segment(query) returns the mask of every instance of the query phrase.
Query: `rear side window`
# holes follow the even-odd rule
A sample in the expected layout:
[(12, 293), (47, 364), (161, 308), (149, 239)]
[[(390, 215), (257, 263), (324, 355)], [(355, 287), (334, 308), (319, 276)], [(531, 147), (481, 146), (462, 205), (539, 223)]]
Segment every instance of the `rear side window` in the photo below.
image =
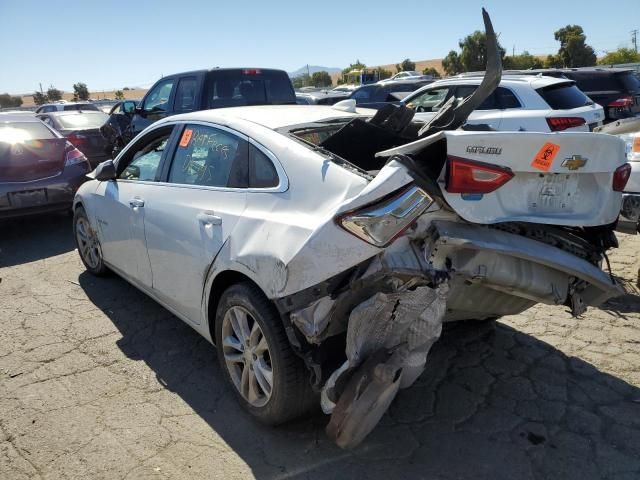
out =
[(40, 140), (57, 138), (50, 129), (40, 122), (17, 122), (13, 123), (0, 123), (0, 142), (9, 143), (13, 144), (31, 140)]
[(362, 87), (356, 90), (352, 93), (351, 98), (356, 100), (356, 103), (363, 103), (367, 102), (371, 100), (376, 90), (376, 87), (372, 86)]
[(232, 133), (212, 127), (200, 125), (187, 125), (181, 135), (170, 168), (168, 182), (178, 184), (237, 188), (246, 187), (246, 171), (248, 152), (248, 142)]
[(575, 81), (580, 89), (585, 92), (621, 91), (623, 89), (623, 85), (620, 81), (617, 75), (612, 72), (588, 73), (577, 73), (569, 72), (565, 75)]
[(592, 102), (574, 83), (561, 83), (538, 89), (536, 90), (550, 107), (555, 110), (563, 110), (577, 108), (592, 104)]
[(249, 144), (249, 188), (262, 188), (277, 187), (279, 183), (277, 172), (272, 162), (265, 154), (252, 144)]
[(195, 100), (196, 96), (197, 80), (195, 77), (184, 77), (179, 80), (176, 92), (174, 104), (175, 104), (175, 110), (184, 112), (188, 111), (192, 111), (196, 109)]
[(218, 108), (249, 105), (290, 104), (296, 104), (296, 97), (290, 81), (286, 73), (282, 72), (254, 69), (241, 69), (237, 70), (215, 70), (209, 73), (207, 82), (208, 108)]

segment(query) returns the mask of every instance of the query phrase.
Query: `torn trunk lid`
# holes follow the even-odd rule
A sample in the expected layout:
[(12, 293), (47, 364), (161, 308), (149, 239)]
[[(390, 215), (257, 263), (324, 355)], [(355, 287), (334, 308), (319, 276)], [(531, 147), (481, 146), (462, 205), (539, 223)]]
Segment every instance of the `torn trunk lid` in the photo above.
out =
[[(401, 155), (417, 156), (435, 142), (446, 139), (446, 160), (437, 180), (444, 198), (460, 217), (469, 222), (487, 224), (516, 221), (567, 226), (593, 226), (610, 224), (617, 218), (622, 199), (621, 193), (613, 190), (612, 183), (615, 170), (625, 163), (624, 142), (613, 136), (589, 133), (481, 132), (454, 131), (441, 133), (377, 154), (382, 157)], [(491, 191), (491, 181), (504, 174), (504, 182)], [(427, 170), (429, 166), (423, 161), (414, 163), (418, 168)]]

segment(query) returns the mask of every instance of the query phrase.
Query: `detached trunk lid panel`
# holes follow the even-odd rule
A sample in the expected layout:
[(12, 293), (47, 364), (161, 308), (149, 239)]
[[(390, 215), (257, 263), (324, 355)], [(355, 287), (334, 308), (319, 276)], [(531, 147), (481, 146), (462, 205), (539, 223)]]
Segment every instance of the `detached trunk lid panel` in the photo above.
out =
[[(510, 168), (516, 176), (493, 192), (487, 194), (469, 195), (447, 192), (445, 171), (441, 174), (440, 182), (445, 199), (462, 218), (470, 222), (488, 224), (510, 221), (520, 221), (571, 226), (592, 226), (612, 223), (617, 217), (621, 204), (621, 193), (612, 191), (612, 178), (614, 170), (625, 162), (624, 142), (613, 136), (588, 133), (544, 133), (520, 132), (516, 135), (508, 132), (446, 132), (448, 155)], [(548, 165), (533, 160), (546, 154)]]

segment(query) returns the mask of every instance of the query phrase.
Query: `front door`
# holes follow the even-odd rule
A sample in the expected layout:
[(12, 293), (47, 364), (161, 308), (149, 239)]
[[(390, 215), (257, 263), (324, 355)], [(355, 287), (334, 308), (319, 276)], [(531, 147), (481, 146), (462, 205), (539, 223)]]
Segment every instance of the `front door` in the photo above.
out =
[(133, 117), (128, 134), (128, 140), (132, 139), (149, 125), (167, 116), (170, 111), (173, 100), (172, 92), (174, 91), (175, 82), (176, 78), (168, 78), (157, 83), (152, 88), (145, 96), (139, 108)]
[(118, 179), (105, 182), (101, 182), (95, 194), (102, 197), (101, 201), (96, 203), (98, 207), (96, 214), (103, 255), (106, 262), (130, 278), (147, 287), (152, 287), (152, 273), (146, 248), (144, 223), (147, 192), (155, 187), (160, 174), (160, 166), (164, 151), (173, 127), (168, 127), (151, 132), (126, 150), (117, 162)]

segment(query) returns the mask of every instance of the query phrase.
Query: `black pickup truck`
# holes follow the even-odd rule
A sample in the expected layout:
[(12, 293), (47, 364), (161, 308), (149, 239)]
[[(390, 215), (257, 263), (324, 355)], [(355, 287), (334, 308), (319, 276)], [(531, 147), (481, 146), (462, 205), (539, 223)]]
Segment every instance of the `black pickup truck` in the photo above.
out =
[(110, 141), (116, 151), (125, 145), (145, 128), (154, 122), (170, 115), (208, 109), (250, 105), (265, 105), (296, 104), (296, 96), (288, 74), (281, 70), (254, 68), (214, 68), (216, 69), (186, 72), (163, 77), (151, 87), (140, 102), (124, 101), (116, 119), (114, 115), (102, 128), (102, 132)]

